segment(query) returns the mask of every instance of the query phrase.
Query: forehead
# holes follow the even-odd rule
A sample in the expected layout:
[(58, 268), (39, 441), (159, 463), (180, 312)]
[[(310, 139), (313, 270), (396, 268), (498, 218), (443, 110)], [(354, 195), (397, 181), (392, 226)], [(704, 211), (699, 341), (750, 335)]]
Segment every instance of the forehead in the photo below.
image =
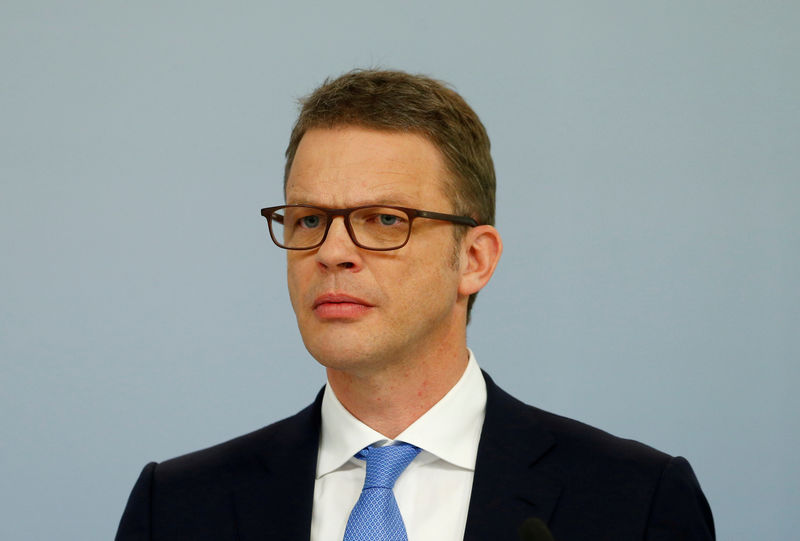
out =
[(304, 135), (298, 147), (286, 185), (286, 203), (309, 203), (330, 206), (354, 206), (360, 204), (377, 202), (430, 207), (429, 201), (440, 205), (445, 196), (444, 184), (448, 175), (444, 160), (438, 148), (420, 134), (376, 130), (358, 127), (341, 127), (328, 129), (311, 129)]

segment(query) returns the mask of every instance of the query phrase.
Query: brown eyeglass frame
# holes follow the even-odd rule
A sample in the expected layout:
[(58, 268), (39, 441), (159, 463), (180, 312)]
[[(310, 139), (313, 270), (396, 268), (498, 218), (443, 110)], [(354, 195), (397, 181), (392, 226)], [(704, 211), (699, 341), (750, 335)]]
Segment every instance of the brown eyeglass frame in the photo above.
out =
[[(347, 231), (353, 243), (360, 248), (373, 251), (388, 251), (400, 249), (406, 245), (410, 239), (413, 222), (415, 218), (424, 218), (450, 222), (460, 225), (475, 227), (479, 225), (477, 221), (470, 217), (447, 214), (398, 206), (374, 204), (348, 208), (335, 209), (303, 204), (294, 204), (269, 207), (261, 209), (261, 214), (267, 221), (271, 238), (278, 247), (289, 250), (309, 250), (317, 248), (324, 243), (333, 220), (337, 216), (342, 216)], [(374, 248), (365, 246), (358, 242), (350, 222), (350, 214), (361, 209), (378, 207), (398, 210), (407, 214), (409, 222), (408, 233), (404, 242), (399, 246), (388, 248)], [(285, 246), (277, 240), (272, 229), (272, 217), (282, 223), (282, 219), (278, 219), (275, 213), (283, 208), (307, 208), (319, 210), (326, 214), (327, 221), (324, 233), (320, 241), (313, 246), (300, 248), (293, 248)]]

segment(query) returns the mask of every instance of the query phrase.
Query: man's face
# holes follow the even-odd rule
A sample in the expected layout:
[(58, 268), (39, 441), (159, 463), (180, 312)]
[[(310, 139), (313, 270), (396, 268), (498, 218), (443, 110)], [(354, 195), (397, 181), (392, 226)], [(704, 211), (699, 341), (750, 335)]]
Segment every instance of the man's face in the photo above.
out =
[[(325, 244), (314, 250), (287, 252), (289, 293), (304, 343), (312, 356), (330, 369), (349, 370), (379, 370), (388, 363), (411, 361), (423, 352), (431, 354), (442, 341), (455, 338), (458, 332), (464, 332), (466, 297), (458, 295), (460, 272), (454, 258), (454, 226), (447, 222), (424, 219), (415, 219), (409, 244), (398, 250), (379, 252), (357, 248), (349, 237), (342, 217), (333, 219)], [(437, 148), (421, 136), (397, 132), (375, 131), (353, 126), (333, 129), (314, 129), (307, 132), (300, 142), (286, 186), (286, 204), (303, 203), (332, 208), (345, 208), (371, 204), (390, 204), (451, 214), (453, 209), (442, 188), (447, 173), (443, 159)]]

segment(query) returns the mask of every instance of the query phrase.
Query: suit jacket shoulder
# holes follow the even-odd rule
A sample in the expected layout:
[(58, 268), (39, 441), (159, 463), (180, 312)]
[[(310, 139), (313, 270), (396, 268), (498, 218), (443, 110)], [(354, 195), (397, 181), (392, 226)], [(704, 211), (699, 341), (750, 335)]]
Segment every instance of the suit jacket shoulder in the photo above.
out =
[(260, 539), (308, 539), (320, 424), (321, 392), (314, 403), (294, 416), (218, 445), (159, 463), (152, 462), (144, 468), (130, 496), (116, 536), (117, 541)]
[(709, 507), (693, 473), (685, 459), (671, 456), (635, 441), (619, 438), (593, 427), (525, 404), (505, 393), (485, 374), (487, 385), (487, 411), (479, 449), (465, 539), (478, 541), (492, 535), (499, 539), (517, 539), (516, 529), (527, 517), (537, 517), (550, 525), (556, 540), (587, 539), (714, 539), (713, 521)]

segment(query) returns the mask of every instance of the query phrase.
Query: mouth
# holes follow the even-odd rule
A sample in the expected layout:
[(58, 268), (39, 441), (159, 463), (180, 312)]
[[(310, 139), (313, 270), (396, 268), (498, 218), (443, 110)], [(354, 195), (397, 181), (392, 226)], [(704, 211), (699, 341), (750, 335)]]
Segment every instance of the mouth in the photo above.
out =
[(313, 311), (320, 319), (354, 319), (359, 317), (370, 311), (375, 306), (370, 303), (362, 299), (346, 294), (323, 294), (315, 299), (313, 305)]

